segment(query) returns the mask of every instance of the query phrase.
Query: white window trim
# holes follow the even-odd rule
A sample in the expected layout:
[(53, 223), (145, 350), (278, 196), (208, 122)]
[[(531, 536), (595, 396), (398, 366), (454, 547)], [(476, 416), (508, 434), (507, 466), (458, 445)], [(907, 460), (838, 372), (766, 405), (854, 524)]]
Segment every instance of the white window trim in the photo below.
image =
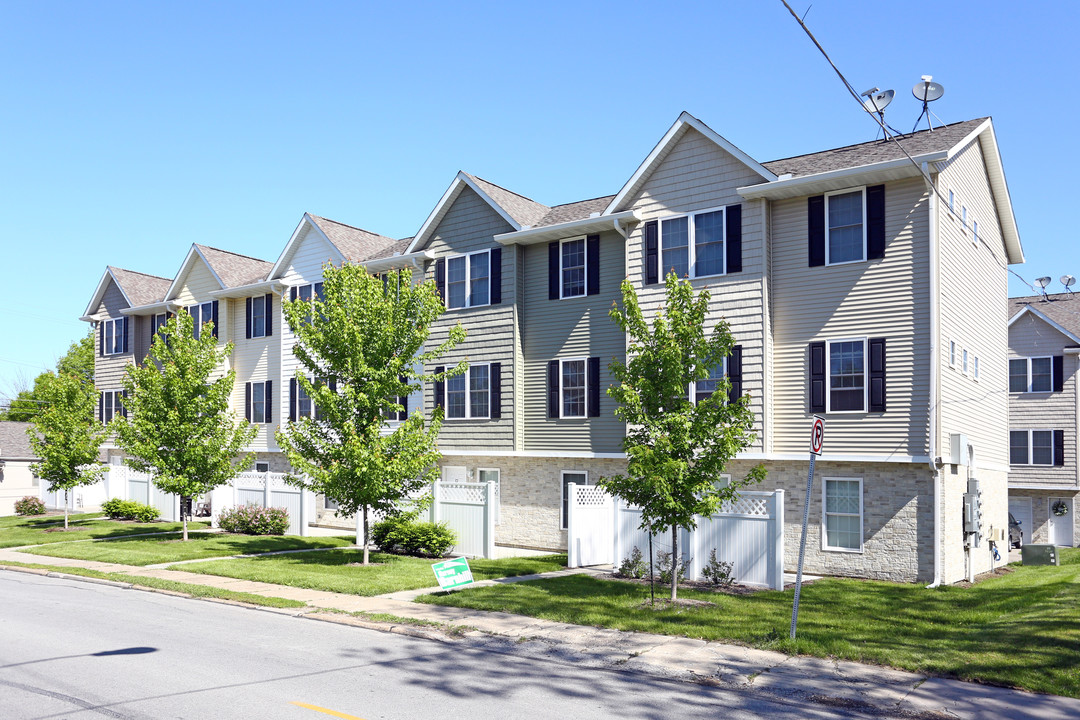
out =
[(973, 380), (977, 382), (980, 380), (979, 373), (979, 356), (975, 355), (973, 358), (972, 375)]
[[(1053, 356), (1033, 356), (1029, 357), (1017, 357), (1009, 358), (1009, 362), (1020, 360), (1026, 361), (1027, 375), (1026, 388), (1022, 391), (1015, 391), (1009, 390), (1010, 394), (1017, 395), (1024, 393), (1046, 394), (1054, 392), (1055, 379), (1054, 374), (1054, 365)], [(1032, 377), (1032, 361), (1036, 359), (1046, 359), (1050, 360), (1050, 390), (1032, 390), (1033, 375)], [(1011, 370), (1008, 377), (1011, 379)]]
[[(822, 482), (821, 499), (822, 506), (821, 521), (821, 550), (827, 552), (833, 552), (855, 554), (863, 554), (865, 550), (865, 541), (864, 537), (865, 529), (864, 486), (863, 477), (824, 477)], [(857, 481), (859, 485), (859, 549), (851, 548), (835, 547), (828, 545), (827, 516), (827, 502), (826, 497), (828, 481)], [(833, 513), (836, 515), (850, 517), (852, 514), (842, 513)]]
[(973, 220), (972, 223), (972, 240), (974, 245), (978, 245), (979, 241), (978, 228), (978, 222)]
[[(197, 302), (191, 305), (186, 306), (185, 308), (193, 320), (193, 334), (196, 339), (200, 338), (202, 327), (213, 319), (213, 301), (207, 301), (203, 302)], [(203, 317), (203, 309), (208, 306), (210, 315), (206, 318)], [(224, 336), (219, 330), (219, 337)], [(198, 317), (196, 317), (196, 312), (192, 311), (197, 311)]]
[(957, 367), (957, 355), (958, 345), (955, 340), (949, 340), (949, 363), (950, 367), (955, 368)]
[(967, 348), (963, 348), (961, 352), (962, 359), (961, 370), (965, 375), (969, 374), (970, 369), (969, 360), (969, 352)]
[[(1046, 428), (1010, 428), (1009, 451), (1009, 465), (1015, 467), (1039, 467), (1043, 468), (1056, 467), (1054, 463), (1054, 429)], [(1051, 448), (1051, 457), (1049, 463), (1035, 463), (1033, 460), (1033, 432), (1049, 432), (1051, 437), (1050, 450)], [(1028, 461), (1025, 463), (1013, 463), (1011, 456), (1011, 432), (1025, 432), (1027, 435), (1027, 457)]]
[[(455, 254), (446, 256), (446, 298), (445, 302), (447, 310), (462, 310), (475, 307), (483, 307), (491, 305), (491, 281), (492, 267), (490, 255), (491, 249), (472, 252)], [(471, 278), (471, 256), (485, 254), (489, 255), (488, 270), (488, 302), (480, 304), (472, 303)], [(465, 304), (460, 307), (450, 307), (449, 302), (450, 295), (449, 288), (449, 267), (450, 261), (458, 258), (465, 258)]]
[(966, 233), (968, 227), (967, 222), (967, 210), (966, 206), (962, 205), (961, 208), (961, 220), (963, 232)]
[[(825, 193), (824, 223), (825, 235), (825, 266), (838, 266), (866, 262), (868, 253), (867, 246), (867, 209), (866, 186), (850, 188)], [(829, 207), (829, 198), (835, 195), (843, 195), (857, 192), (861, 192), (862, 202), (862, 257), (858, 259), (835, 262), (830, 261), (830, 240)]]
[[(123, 414), (123, 408), (122, 404), (123, 390), (110, 390), (108, 391), (102, 391), (102, 416), (101, 420), (102, 424), (107, 424), (117, 417)], [(108, 420), (105, 420), (106, 410), (110, 416)]]
[[(103, 336), (106, 348), (103, 348), (103, 355), (108, 356), (124, 354), (123, 349), (123, 332), (124, 318), (117, 318), (104, 320), (105, 326)], [(120, 351), (114, 350), (117, 337), (121, 338)]]
[[(251, 339), (262, 338), (267, 337), (266, 330), (269, 313), (266, 307), (265, 295), (252, 296), (251, 313)], [(255, 306), (256, 302), (261, 303), (263, 308), (262, 312), (263, 326), (262, 334), (257, 334), (255, 330)]]
[[(444, 421), (457, 421), (479, 419), (490, 419), (492, 399), (491, 374), (491, 363), (475, 363), (470, 365), (463, 374), (465, 378), (465, 417), (450, 417), (448, 414), (448, 404), (449, 390), (448, 383), (451, 378), (447, 377), (443, 384), (443, 395)], [(473, 367), (481, 367), (488, 367), (488, 414), (482, 416), (472, 415), (471, 410), (470, 393), (471, 375)]]
[(955, 194), (953, 189), (949, 189), (948, 209), (948, 213), (950, 217), (955, 218)]
[(168, 323), (168, 313), (160, 313), (152, 316), (152, 321), (155, 332), (156, 333)]
[[(868, 366), (868, 337), (854, 337), (852, 338), (842, 338), (826, 341), (825, 373), (826, 409), (826, 414), (843, 415), (864, 414), (868, 412), (869, 371)], [(831, 410), (831, 403), (831, 347), (833, 343), (861, 342), (863, 347), (863, 408), (859, 410)]]
[[(267, 380), (255, 381), (250, 382), (251, 387), (250, 400), (250, 407), (249, 412), (251, 419), (250, 424), (255, 425), (263, 425), (268, 424), (265, 418), (266, 416), (265, 406), (266, 400), (266, 386)], [(256, 386), (261, 386), (261, 397), (260, 401), (263, 405), (263, 420), (255, 420)]]
[[(726, 234), (727, 224), (727, 210), (729, 206), (725, 205), (659, 218), (658, 232), (659, 236), (658, 250), (659, 254), (659, 265), (663, 266), (663, 254), (664, 250), (663, 233), (663, 226), (665, 222), (685, 217), (688, 225), (687, 233), (688, 273), (687, 277), (692, 279), (710, 277), (720, 277), (728, 274), (726, 259), (727, 255), (728, 241)], [(723, 237), (722, 272), (699, 276), (696, 271), (696, 233), (694, 219), (697, 215), (707, 214), (723, 210)], [(669, 268), (665, 269), (661, 267), (661, 283)]]
[[(559, 419), (569, 419), (576, 420), (588, 418), (588, 400), (590, 388), (588, 382), (588, 357), (575, 357), (571, 358), (559, 358)], [(584, 411), (582, 415), (569, 415), (565, 414), (565, 407), (564, 398), (565, 386), (563, 368), (564, 363), (578, 361), (583, 362), (584, 368)]]
[[(688, 398), (691, 403), (696, 405), (696, 387), (697, 381), (692, 381), (688, 388)], [(721, 361), (722, 377), (727, 377), (728, 373), (728, 360), (729, 356), (725, 356)]]
[[(570, 299), (588, 296), (588, 241), (586, 236), (577, 237), (561, 240), (559, 244), (559, 277), (560, 299)], [(579, 241), (583, 243), (584, 253), (584, 261), (582, 266), (584, 274), (583, 290), (580, 295), (566, 295), (563, 283), (564, 278), (563, 253), (563, 246), (568, 243)]]
[[(567, 485), (565, 478), (566, 474), (584, 475), (585, 479), (583, 485), (590, 486), (594, 484), (589, 478), (589, 474), (587, 470), (562, 470), (560, 474), (560, 493), (561, 497), (560, 508), (560, 529), (567, 530), (569, 512), (568, 499), (566, 495)], [(564, 506), (567, 510), (564, 522), (562, 507)]]

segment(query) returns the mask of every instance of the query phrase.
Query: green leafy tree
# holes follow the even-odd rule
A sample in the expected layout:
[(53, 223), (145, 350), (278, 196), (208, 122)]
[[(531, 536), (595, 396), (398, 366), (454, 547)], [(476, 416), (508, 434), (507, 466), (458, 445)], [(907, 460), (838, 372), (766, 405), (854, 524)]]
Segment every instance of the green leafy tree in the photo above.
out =
[[(127, 395), (123, 400), (127, 415), (114, 418), (111, 425), (115, 430), (118, 444), (129, 456), (125, 463), (137, 470), (151, 474), (153, 483), (163, 492), (184, 497), (195, 497), (205, 494), (250, 467), (253, 457), (240, 451), (256, 435), (256, 427), (236, 418), (228, 405), (236, 373), (232, 370), (213, 378), (233, 350), (232, 342), (219, 348), (210, 323), (203, 327), (199, 338), (193, 337), (194, 321), (185, 310), (181, 310), (155, 335), (147, 363), (128, 366), (123, 382)], [(186, 515), (183, 522), (183, 540), (189, 539)]]
[(438, 376), (417, 371), (463, 340), (466, 333), (458, 324), (450, 329), (445, 340), (436, 347), (425, 351), (431, 324), (446, 310), (431, 281), (413, 285), (411, 270), (392, 271), (381, 277), (371, 276), (361, 265), (324, 266), (324, 297), (283, 303), (284, 314), (298, 341), (294, 350), (302, 369), (295, 374), (297, 383), (318, 410), (317, 417), (301, 417), (283, 426), (276, 436), (293, 469), (288, 481), (337, 501), (340, 513), (358, 516), (357, 544), (364, 547), (363, 564), (369, 563), (370, 511), (393, 512), (427, 485), (439, 459), (436, 441), (442, 420), (442, 409), (436, 409), (427, 423), (421, 409), (409, 409), (406, 420), (391, 431), (388, 417), (404, 409), (399, 400), (421, 387), (420, 382), (437, 380), (466, 371), (464, 362)]
[[(727, 322), (719, 320), (711, 331), (705, 329), (710, 295), (706, 288), (696, 295), (689, 281), (679, 279), (672, 270), (666, 278), (666, 301), (649, 324), (644, 316), (633, 285), (625, 279), (621, 287), (623, 307), (614, 306), (609, 315), (630, 338), (626, 364), (616, 360), (610, 366), (617, 383), (606, 392), (619, 403), (615, 414), (628, 425), (624, 446), (628, 459), (627, 474), (604, 478), (598, 483), (615, 495), (642, 509), (641, 529), (660, 532), (671, 530), (673, 569), (681, 563), (678, 542), (679, 528), (695, 529), (698, 516), (715, 514), (723, 502), (737, 498), (738, 489), (761, 481), (765, 476), (764, 465), (755, 466), (744, 478), (720, 485), (719, 478), (735, 455), (754, 440), (753, 419), (747, 394), (732, 402), (728, 401), (730, 383), (726, 376), (717, 382), (712, 396), (695, 401), (690, 396), (691, 385), (710, 376), (711, 369), (721, 366), (734, 344)], [(676, 599), (679, 572), (671, 572), (671, 601)]]
[(0, 421), (31, 422), (47, 402), (44, 385), (57, 375), (75, 375), (87, 381), (92, 389), (94, 374), (94, 341), (92, 330), (84, 338), (72, 343), (65, 355), (58, 360), (55, 373), (48, 371), (37, 376), (32, 387), (20, 390), (10, 402), (8, 411), (0, 413)]
[(35, 413), (27, 430), (31, 446), (40, 461), (32, 466), (34, 473), (49, 484), (49, 491), (64, 490), (64, 528), (68, 529), (68, 493), (77, 486), (95, 484), (105, 469), (98, 463), (99, 449), (105, 434), (105, 427), (95, 421), (96, 393), (92, 381), (80, 374), (48, 372), (40, 375), (35, 383), (35, 390), (41, 403), (40, 409)]

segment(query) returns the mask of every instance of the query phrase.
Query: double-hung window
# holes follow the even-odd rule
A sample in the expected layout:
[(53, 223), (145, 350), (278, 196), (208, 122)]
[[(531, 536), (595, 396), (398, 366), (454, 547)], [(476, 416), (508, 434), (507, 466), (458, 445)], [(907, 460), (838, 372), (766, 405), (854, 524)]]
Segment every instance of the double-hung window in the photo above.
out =
[(861, 339), (828, 341), (828, 371), (827, 412), (862, 412), (866, 410), (866, 369), (865, 365), (866, 339)]
[(491, 274), (491, 251), (486, 250), (478, 252), (446, 258), (446, 287), (447, 307), (451, 309), (481, 306), (490, 304)]
[(1053, 430), (1010, 430), (1010, 465), (1044, 465), (1049, 466), (1055, 464), (1055, 439)]
[(273, 293), (269, 293), (262, 295), (246, 298), (246, 335), (247, 339), (256, 338), (261, 338), (273, 335)]
[(255, 424), (268, 424), (273, 422), (272, 404), (273, 392), (273, 381), (245, 383), (245, 419), (249, 422)]
[(691, 387), (690, 400), (695, 403), (701, 402), (714, 394), (719, 383), (727, 373), (727, 358), (724, 358), (719, 365), (715, 366), (711, 369), (708, 377), (704, 379), (695, 381)]
[(822, 546), (823, 550), (862, 551), (863, 524), (862, 519), (862, 480), (845, 478), (825, 478), (823, 488)]
[(107, 424), (115, 417), (123, 416), (127, 417), (127, 413), (122, 403), (122, 398), (125, 392), (121, 390), (115, 391), (106, 391), (101, 393), (99, 401), (99, 416), (102, 423)]
[(1009, 392), (1014, 393), (1029, 392), (1033, 393), (1042, 392), (1052, 392), (1054, 388), (1054, 357), (1032, 357), (1030, 358), (1018, 358), (1009, 360)]
[(103, 355), (122, 354), (125, 350), (125, 342), (126, 336), (125, 329), (126, 325), (125, 318), (118, 318), (104, 321), (104, 328), (102, 332), (103, 348)]
[(560, 386), (561, 398), (562, 418), (586, 418), (586, 358), (577, 359), (561, 360), (561, 382)]
[(190, 306), (187, 308), (194, 321), (194, 336), (196, 339), (200, 338), (202, 327), (208, 323), (213, 322), (213, 302), (206, 302), (199, 304)]
[(450, 419), (491, 418), (491, 380), (492, 364), (473, 364), (463, 373), (449, 377), (445, 380), (445, 417)]
[(152, 320), (153, 334), (157, 334), (159, 330), (167, 324), (168, 316), (166, 313), (155, 314)]
[(866, 260), (866, 203), (865, 188), (852, 191), (843, 191), (825, 195), (826, 211), (826, 265), (863, 261)]
[(673, 269), (679, 277), (701, 277), (725, 274), (725, 209), (721, 208), (660, 220), (662, 275)]
[(586, 295), (586, 238), (575, 239), (563, 241), (560, 245), (560, 273), (561, 297), (566, 298)]

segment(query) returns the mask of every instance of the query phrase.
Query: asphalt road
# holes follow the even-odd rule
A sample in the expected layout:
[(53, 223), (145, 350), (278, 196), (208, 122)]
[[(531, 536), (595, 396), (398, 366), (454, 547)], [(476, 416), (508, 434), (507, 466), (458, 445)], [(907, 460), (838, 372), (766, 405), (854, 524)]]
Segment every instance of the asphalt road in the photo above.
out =
[(840, 709), (802, 706), (750, 693), (652, 678), (635, 673), (586, 669), (567, 662), (459, 648), (450, 644), (207, 602), (76, 581), (0, 571), (0, 719), (9, 720), (60, 718), (197, 718), (318, 720), (328, 718), (466, 718), (473, 720), (636, 718), (856, 718), (868, 716)]

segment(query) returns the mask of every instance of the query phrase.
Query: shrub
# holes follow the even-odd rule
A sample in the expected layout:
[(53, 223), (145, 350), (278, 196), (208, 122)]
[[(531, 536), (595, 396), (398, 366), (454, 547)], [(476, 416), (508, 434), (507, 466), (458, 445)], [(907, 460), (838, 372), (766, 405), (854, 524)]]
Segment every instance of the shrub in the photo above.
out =
[(32, 496), (26, 496), (15, 502), (14, 507), (17, 514), (21, 516), (45, 515), (46, 509), (43, 501), (36, 497)]
[[(672, 553), (665, 551), (658, 551), (656, 554), (656, 569), (659, 574), (660, 582), (664, 584), (670, 584), (672, 577), (672, 568), (673, 564)], [(686, 558), (678, 565), (677, 572), (677, 583), (684, 581), (686, 569), (692, 559)]]
[(631, 578), (638, 579), (646, 577), (648, 570), (648, 564), (644, 561), (643, 556), (639, 548), (634, 547), (628, 557), (624, 558), (622, 562), (616, 570), (614, 574), (618, 577)]
[(702, 570), (702, 574), (706, 581), (715, 586), (720, 587), (729, 587), (733, 582), (733, 563), (717, 560), (715, 548), (710, 553), (709, 561)]
[(158, 508), (131, 500), (111, 499), (101, 504), (102, 510), (110, 519), (134, 520), (145, 523), (153, 522), (159, 518)]
[(381, 550), (425, 557), (441, 557), (457, 543), (454, 532), (444, 523), (417, 522), (414, 514), (404, 514), (390, 517), (375, 524), (372, 528), (372, 539)]
[(253, 535), (284, 535), (289, 526), (289, 516), (286, 508), (278, 507), (265, 508), (249, 504), (226, 509), (218, 516), (218, 523), (221, 529), (233, 533)]

